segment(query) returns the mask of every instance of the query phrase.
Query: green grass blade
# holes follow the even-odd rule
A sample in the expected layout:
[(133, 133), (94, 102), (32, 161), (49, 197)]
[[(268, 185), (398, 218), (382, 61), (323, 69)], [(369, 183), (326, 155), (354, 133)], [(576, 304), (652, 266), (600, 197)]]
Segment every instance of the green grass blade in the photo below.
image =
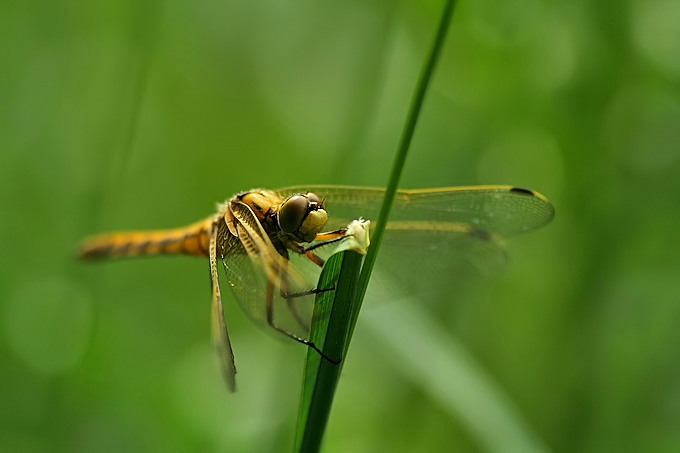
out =
[[(373, 268), (399, 184), (400, 179), (421, 109), (445, 40), (455, 5), (455, 0), (448, 0), (442, 14), (434, 41), (419, 78), (402, 134), (379, 216), (371, 237), (371, 245), (366, 256), (360, 277), (357, 297), (358, 301), (356, 311), (353, 315), (350, 330), (350, 338), (356, 324), (360, 308), (363, 301)], [(346, 346), (349, 347), (349, 340)]]
[[(348, 341), (350, 321), (355, 310), (356, 289), (363, 256), (353, 251), (346, 251), (332, 256), (325, 265), (320, 276), (318, 288), (323, 289), (335, 288), (335, 291), (328, 291), (317, 294), (310, 338), (327, 356), (338, 360), (342, 358)], [(307, 357), (301, 402), (299, 411), (295, 451), (304, 452), (315, 452), (319, 450), (327, 422), (341, 370), (341, 365), (330, 363), (309, 347)]]
[[(402, 134), (378, 220), (364, 264), (362, 269), (362, 256), (354, 252), (345, 252), (332, 256), (323, 269), (318, 288), (335, 287), (335, 291), (319, 293), (315, 306), (315, 318), (320, 322), (313, 322), (310, 339), (330, 357), (345, 358), (372, 270), (396, 193), (420, 112), (442, 48), (444, 43), (456, 0), (448, 0), (441, 17), (434, 42), (421, 73)], [(323, 359), (311, 348), (308, 354), (296, 435), (295, 452), (319, 452), (343, 363), (335, 365)]]

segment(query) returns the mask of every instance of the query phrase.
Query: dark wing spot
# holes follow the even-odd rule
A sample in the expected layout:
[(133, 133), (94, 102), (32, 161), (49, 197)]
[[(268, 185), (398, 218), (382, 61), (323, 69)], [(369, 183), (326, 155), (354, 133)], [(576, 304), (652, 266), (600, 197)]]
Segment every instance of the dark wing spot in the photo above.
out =
[(491, 237), (490, 233), (486, 230), (478, 228), (474, 228), (469, 231), (471, 236), (476, 238), (482, 240), (486, 241), (491, 239)]
[(262, 208), (257, 203), (253, 203), (253, 207), (259, 212), (262, 212)]
[(535, 196), (535, 193), (532, 191), (527, 189), (516, 187), (514, 187), (510, 189), (510, 192), (513, 192), (531, 196)]

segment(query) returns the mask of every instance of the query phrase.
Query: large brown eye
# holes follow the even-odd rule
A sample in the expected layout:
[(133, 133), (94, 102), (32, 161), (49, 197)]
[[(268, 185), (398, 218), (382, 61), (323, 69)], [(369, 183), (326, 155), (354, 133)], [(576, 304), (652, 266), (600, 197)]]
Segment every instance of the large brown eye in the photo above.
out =
[(282, 205), (279, 212), (278, 217), (279, 226), (284, 233), (295, 234), (300, 227), (305, 217), (309, 203), (308, 199), (300, 195), (295, 195), (288, 198)]
[(310, 192), (311, 193), (307, 193), (307, 198), (310, 202), (315, 203), (317, 203), (319, 206), (323, 207), (323, 204), (321, 199), (315, 194)]

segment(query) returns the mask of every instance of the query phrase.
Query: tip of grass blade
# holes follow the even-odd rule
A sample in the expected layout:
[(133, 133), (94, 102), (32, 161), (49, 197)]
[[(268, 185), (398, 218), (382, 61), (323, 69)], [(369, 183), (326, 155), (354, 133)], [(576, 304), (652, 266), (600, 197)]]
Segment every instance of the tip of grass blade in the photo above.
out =
[[(374, 243), (368, 251), (362, 271), (362, 256), (354, 252), (346, 251), (331, 257), (324, 268), (317, 288), (336, 288), (336, 290), (318, 293), (315, 306), (315, 318), (318, 322), (313, 322), (310, 340), (322, 350), (326, 356), (342, 358), (348, 347), (379, 247), (396, 193), (402, 171), (422, 105), (444, 42), (456, 0), (447, 0), (442, 14), (434, 41), (421, 73), (402, 134), (378, 221), (378, 227), (373, 236)], [(321, 358), (310, 347), (308, 354), (296, 436), (295, 452), (314, 452), (319, 451), (342, 365), (335, 365)]]
[[(334, 254), (323, 267), (317, 288), (322, 289), (336, 289), (318, 293), (316, 298), (310, 340), (330, 358), (342, 361), (348, 340), (351, 322), (356, 308), (356, 288), (363, 257), (359, 253), (351, 251)], [(319, 451), (343, 363), (335, 364), (324, 359), (310, 347), (308, 350), (296, 436), (295, 452)]]

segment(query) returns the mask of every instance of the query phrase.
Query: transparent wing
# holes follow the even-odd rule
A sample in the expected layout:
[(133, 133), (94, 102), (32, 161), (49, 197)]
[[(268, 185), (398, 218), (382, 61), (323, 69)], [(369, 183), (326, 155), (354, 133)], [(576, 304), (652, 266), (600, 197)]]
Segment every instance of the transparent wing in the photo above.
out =
[[(493, 275), (508, 261), (504, 245), (504, 238), (537, 228), (551, 220), (555, 210), (546, 198), (535, 192), (510, 186), (472, 186), (398, 191), (381, 247), (370, 289), (369, 298), (384, 298), (436, 292), (462, 284), (470, 277)], [(312, 191), (323, 199), (330, 218), (326, 230), (338, 229), (359, 216), (376, 222), (384, 195), (384, 189), (342, 186), (307, 186), (286, 188), (278, 191), (284, 196), (297, 192)]]
[[(549, 222), (554, 216), (554, 208), (544, 196), (536, 192), (509, 186), (467, 186), (434, 189), (398, 190), (390, 218), (388, 229), (417, 229), (422, 231), (443, 230), (456, 230), (458, 225), (465, 225), (502, 237), (506, 237), (535, 229)], [(344, 186), (303, 186), (281, 189), (277, 191), (284, 196), (301, 191), (311, 191), (323, 198), (329, 215), (329, 228), (340, 227), (359, 216), (375, 221), (378, 216), (385, 190), (380, 188), (371, 188)]]
[(272, 318), (278, 327), (302, 338), (307, 339), (312, 313), (314, 295), (309, 293), (316, 285), (310, 280), (284, 257), (279, 254), (252, 211), (245, 205), (236, 205), (234, 209), (235, 221), (239, 237), (227, 233), (223, 260), (229, 285), (237, 301), (248, 315), (257, 323), (265, 327), (272, 328), (268, 318), (268, 304), (271, 304)]
[[(415, 294), (436, 293), (462, 285), (473, 270), (484, 275), (493, 273), (506, 262), (503, 238), (536, 228), (548, 222), (555, 214), (552, 206), (541, 194), (508, 186), (479, 186), (421, 190), (403, 190), (398, 192), (369, 291), (369, 299), (398, 298)], [(307, 338), (314, 298), (309, 292), (314, 289), (320, 269), (304, 257), (291, 253), (290, 260), (280, 255), (252, 211), (246, 205), (234, 204), (233, 209), (238, 237), (224, 231), (223, 261), (230, 287), (240, 305), (259, 324), (270, 328), (267, 306), (272, 305), (272, 316), (278, 326), (302, 338)], [(323, 198), (329, 215), (326, 231), (344, 227), (353, 219), (363, 217), (375, 222), (384, 196), (384, 189), (355, 187), (321, 186), (288, 187), (277, 191), (284, 197), (295, 193), (311, 191)], [(335, 247), (329, 246), (313, 250), (326, 259)], [(299, 297), (282, 297), (283, 293)]]
[(236, 371), (233, 353), (225, 321), (220, 289), (218, 279), (218, 274), (216, 253), (217, 247), (216, 243), (217, 233), (217, 227), (213, 225), (209, 246), (209, 254), (210, 270), (212, 290), (212, 307), (211, 311), (212, 333), (213, 343), (216, 349), (222, 372), (228, 388), (231, 392), (235, 392), (235, 377)]

